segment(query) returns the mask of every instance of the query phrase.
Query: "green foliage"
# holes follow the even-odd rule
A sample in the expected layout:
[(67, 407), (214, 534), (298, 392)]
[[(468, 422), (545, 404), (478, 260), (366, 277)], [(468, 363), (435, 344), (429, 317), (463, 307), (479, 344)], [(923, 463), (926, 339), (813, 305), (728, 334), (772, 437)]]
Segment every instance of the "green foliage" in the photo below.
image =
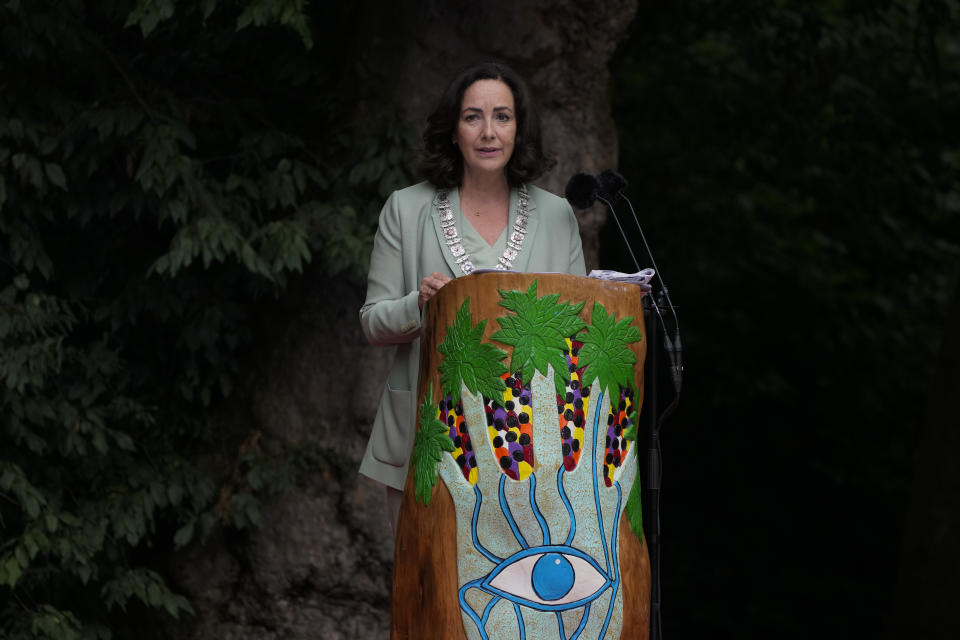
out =
[(139, 0), (135, 8), (130, 12), (124, 25), (126, 27), (136, 25), (140, 27), (143, 37), (147, 37), (157, 26), (160, 23), (173, 17), (175, 9), (174, 0)]
[(474, 327), (469, 308), (469, 298), (467, 298), (458, 310), (454, 323), (448, 326), (446, 336), (436, 349), (445, 356), (439, 367), (443, 389), (452, 399), (455, 404), (461, 402), (461, 385), (465, 386), (471, 393), (480, 394), (491, 399), (498, 404), (502, 404), (503, 393), (506, 387), (500, 376), (507, 371), (502, 361), (507, 354), (493, 345), (483, 341), (483, 335), (486, 324), (486, 318)]
[(639, 329), (631, 324), (633, 317), (629, 315), (617, 322), (613, 314), (608, 315), (604, 306), (599, 303), (594, 303), (591, 318), (591, 325), (577, 339), (583, 342), (580, 352), (578, 364), (586, 369), (583, 379), (591, 381), (598, 380), (598, 389), (612, 393), (620, 387), (631, 387), (635, 384), (634, 373), (636, 357), (628, 345), (643, 339)]
[(449, 436), (449, 428), (436, 417), (435, 412), (436, 405), (433, 393), (433, 385), (431, 381), (423, 401), (419, 408), (419, 427), (416, 433), (411, 460), (411, 471), (414, 475), (416, 496), (424, 505), (428, 505), (438, 478), (438, 467), (444, 451), (453, 452), (455, 448), (453, 442)]
[(218, 526), (242, 530), (260, 525), (263, 499), (320, 466), (343, 465), (324, 448), (306, 443), (267, 452), (254, 439), (255, 425), (221, 418), (249, 382), (249, 348), (269, 323), (271, 303), (302, 275), (355, 279), (365, 272), (377, 212), (387, 192), (408, 181), (409, 133), (385, 102), (342, 83), (325, 61), (330, 51), (307, 50), (313, 40), (331, 47), (344, 44), (323, 31), (341, 28), (316, 19), (304, 2), (69, 1), (60, 3), (3, 3), (0, 9), (0, 379), (0, 638), (94, 638), (163, 636), (163, 621), (190, 615), (190, 605), (167, 580), (167, 553), (208, 537)]
[(644, 537), (643, 522), (642, 491), (643, 491), (639, 475), (632, 486), (624, 508), (624, 512), (629, 520), (632, 532), (642, 541)]
[(537, 298), (537, 283), (535, 279), (526, 292), (512, 291), (499, 291), (502, 300), (499, 304), (516, 314), (502, 317), (497, 320), (501, 328), (490, 337), (492, 339), (514, 347), (509, 369), (513, 372), (522, 371), (523, 380), (529, 382), (537, 370), (546, 377), (549, 365), (553, 364), (555, 384), (558, 394), (563, 395), (569, 374), (564, 354), (566, 346), (565, 340), (587, 326), (578, 315), (584, 304), (559, 303), (559, 294), (546, 295), (541, 298)]
[(192, 609), (184, 597), (171, 593), (167, 587), (162, 577), (155, 572), (144, 569), (134, 569), (125, 571), (119, 575), (105, 582), (101, 590), (101, 594), (108, 609), (119, 608), (125, 610), (128, 602), (134, 598), (151, 607), (165, 609), (173, 618), (178, 618), (181, 611), (193, 613)]
[(236, 27), (238, 31), (252, 24), (258, 26), (274, 23), (286, 26), (294, 30), (308, 49), (313, 47), (313, 39), (304, 12), (308, 0), (254, 0), (248, 3), (237, 19)]

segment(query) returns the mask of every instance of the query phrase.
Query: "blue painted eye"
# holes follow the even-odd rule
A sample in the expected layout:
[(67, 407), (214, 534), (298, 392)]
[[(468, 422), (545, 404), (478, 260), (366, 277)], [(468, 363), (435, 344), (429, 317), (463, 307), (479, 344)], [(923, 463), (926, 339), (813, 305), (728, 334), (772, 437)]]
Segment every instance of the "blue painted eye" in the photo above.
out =
[(542, 611), (562, 611), (586, 605), (599, 597), (612, 582), (600, 566), (586, 553), (566, 545), (549, 545), (524, 549), (503, 560), (482, 582), (482, 587), (490, 592), (519, 604)]
[(541, 556), (534, 565), (532, 573), (532, 586), (537, 595), (542, 599), (548, 601), (556, 601), (569, 593), (574, 584), (575, 578), (575, 572), (570, 562), (563, 554), (555, 553), (549, 553)]

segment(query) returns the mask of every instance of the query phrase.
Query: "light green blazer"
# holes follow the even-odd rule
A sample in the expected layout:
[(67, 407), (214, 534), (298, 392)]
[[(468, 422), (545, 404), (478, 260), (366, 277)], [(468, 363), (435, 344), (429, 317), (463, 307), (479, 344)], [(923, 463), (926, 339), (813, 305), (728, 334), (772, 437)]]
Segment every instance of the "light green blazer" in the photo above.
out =
[[(415, 429), (415, 395), (418, 376), (421, 314), (418, 304), (418, 291), (422, 278), (435, 271), (454, 277), (463, 275), (444, 241), (437, 209), (437, 191), (430, 183), (425, 182), (391, 193), (381, 212), (370, 263), (366, 300), (360, 311), (360, 322), (371, 345), (388, 347), (394, 351), (393, 360), (359, 472), (400, 491), (404, 488)], [(521, 251), (513, 263), (515, 271), (568, 273), (585, 276), (585, 267), (577, 222), (568, 201), (539, 188), (529, 186), (527, 234)], [(514, 220), (519, 192), (513, 188), (510, 195), (510, 220)], [(460, 206), (458, 189), (450, 189), (448, 198), (455, 212)]]

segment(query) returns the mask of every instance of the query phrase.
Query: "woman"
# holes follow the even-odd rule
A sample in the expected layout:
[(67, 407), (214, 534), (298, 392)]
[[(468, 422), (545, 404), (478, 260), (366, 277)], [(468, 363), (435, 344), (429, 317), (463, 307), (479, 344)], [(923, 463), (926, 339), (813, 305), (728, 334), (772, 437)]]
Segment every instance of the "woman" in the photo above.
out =
[(586, 274), (576, 218), (567, 201), (527, 183), (552, 166), (541, 146), (540, 126), (525, 84), (515, 72), (500, 63), (482, 63), (467, 69), (450, 84), (430, 118), (424, 136), (424, 154), (420, 169), (427, 181), (393, 193), (383, 207), (371, 257), (366, 300), (360, 312), (361, 325), (371, 344), (395, 349), (393, 362), (359, 472), (387, 485), (388, 510), (394, 532), (415, 431), (415, 394), (419, 360), (419, 337), (422, 307), (446, 282), (480, 268)]

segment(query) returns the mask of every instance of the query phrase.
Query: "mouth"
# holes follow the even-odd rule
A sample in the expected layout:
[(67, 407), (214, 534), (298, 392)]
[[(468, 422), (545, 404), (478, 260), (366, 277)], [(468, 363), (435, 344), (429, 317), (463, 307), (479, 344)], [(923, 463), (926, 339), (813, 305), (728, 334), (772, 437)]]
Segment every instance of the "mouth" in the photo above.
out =
[(488, 147), (477, 148), (477, 153), (482, 156), (491, 156), (495, 155), (500, 152), (500, 148)]

